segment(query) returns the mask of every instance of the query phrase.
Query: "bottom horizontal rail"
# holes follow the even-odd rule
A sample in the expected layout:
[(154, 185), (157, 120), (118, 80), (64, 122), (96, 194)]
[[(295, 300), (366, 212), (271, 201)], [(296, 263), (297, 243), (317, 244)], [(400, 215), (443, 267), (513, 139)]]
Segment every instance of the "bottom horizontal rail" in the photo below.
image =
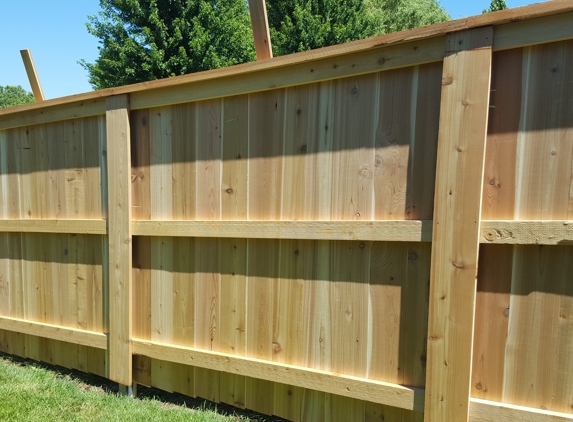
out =
[(10, 317), (0, 316), (0, 330), (4, 330), (21, 333), (54, 340), (107, 350), (107, 335), (102, 333), (65, 327), (44, 323), (34, 322)]
[(573, 421), (573, 414), (569, 414), (550, 411), (497, 402), (482, 400), (483, 399), (470, 398), (470, 422), (497, 422), (501, 421), (508, 422), (569, 422)]
[(325, 392), (420, 412), (424, 410), (424, 390), (419, 388), (412, 388), (399, 385), (308, 368), (222, 353), (160, 343), (139, 339), (133, 339), (133, 353), (150, 357), (156, 359), (246, 376)]

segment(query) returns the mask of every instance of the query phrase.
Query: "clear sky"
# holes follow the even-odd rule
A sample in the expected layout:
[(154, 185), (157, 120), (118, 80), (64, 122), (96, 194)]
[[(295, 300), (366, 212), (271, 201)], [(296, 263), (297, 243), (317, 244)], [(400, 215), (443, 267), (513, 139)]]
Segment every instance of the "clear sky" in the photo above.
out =
[[(88, 15), (98, 14), (99, 9), (99, 0), (0, 0), (0, 81), (0, 85), (20, 85), (27, 90), (31, 90), (20, 55), (21, 48), (31, 50), (45, 97), (49, 99), (81, 93), (93, 90), (88, 82), (87, 72), (77, 63), (80, 58), (92, 63), (98, 56), (98, 40), (87, 32), (86, 25)], [(490, 5), (490, 0), (441, 0), (440, 4), (449, 12), (453, 19), (479, 14)], [(540, 2), (537, 0), (505, 0), (509, 8)]]

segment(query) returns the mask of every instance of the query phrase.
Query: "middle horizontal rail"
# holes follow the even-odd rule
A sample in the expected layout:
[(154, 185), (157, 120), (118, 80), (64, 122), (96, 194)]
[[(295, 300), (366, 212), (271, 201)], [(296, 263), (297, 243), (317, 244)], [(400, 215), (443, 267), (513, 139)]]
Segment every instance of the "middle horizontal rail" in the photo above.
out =
[[(357, 221), (185, 221), (181, 220), (169, 221), (135, 220), (132, 224), (132, 235), (137, 236), (195, 237), (327, 240), (432, 242), (432, 220)], [(491, 244), (529, 244), (548, 245), (573, 244), (573, 221), (559, 220), (516, 221), (510, 220), (505, 221), (481, 220), (480, 243)], [(99, 219), (0, 219), (0, 233), (46, 233), (69, 234), (107, 234), (107, 220)]]

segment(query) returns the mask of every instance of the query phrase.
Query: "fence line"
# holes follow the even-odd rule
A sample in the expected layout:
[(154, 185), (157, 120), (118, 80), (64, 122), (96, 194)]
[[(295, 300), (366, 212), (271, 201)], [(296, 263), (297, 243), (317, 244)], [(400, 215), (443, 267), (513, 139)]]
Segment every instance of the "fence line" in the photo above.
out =
[[(573, 273), (568, 257), (573, 243), (570, 174), (571, 90), (565, 77), (572, 67), (573, 4), (555, 1), (267, 61), (0, 111), (0, 350), (98, 373), (123, 385), (142, 383), (298, 420), (373, 420), (383, 414), (405, 420), (572, 420), (569, 381), (561, 376), (571, 370), (567, 347), (573, 332), (568, 323), (573, 293), (566, 281)], [(548, 347), (544, 357), (536, 347)]]

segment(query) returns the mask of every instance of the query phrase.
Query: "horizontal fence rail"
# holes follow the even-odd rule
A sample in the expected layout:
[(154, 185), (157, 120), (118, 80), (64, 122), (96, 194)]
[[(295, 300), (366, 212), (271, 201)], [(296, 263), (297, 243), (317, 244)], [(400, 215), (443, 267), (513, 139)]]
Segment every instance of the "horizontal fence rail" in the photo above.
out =
[[(338, 240), (388, 241), (411, 242), (432, 242), (432, 220), (371, 221), (367, 222), (330, 221), (166, 221), (133, 220), (132, 233), (136, 236), (194, 237), (273, 239)], [(503, 220), (497, 221), (481, 220), (479, 242), (485, 244), (525, 244), (548, 245), (573, 244), (573, 221), (529, 221)], [(51, 233), (74, 234), (107, 234), (107, 220), (27, 219), (25, 220), (0, 220), (0, 232), (9, 233)]]

